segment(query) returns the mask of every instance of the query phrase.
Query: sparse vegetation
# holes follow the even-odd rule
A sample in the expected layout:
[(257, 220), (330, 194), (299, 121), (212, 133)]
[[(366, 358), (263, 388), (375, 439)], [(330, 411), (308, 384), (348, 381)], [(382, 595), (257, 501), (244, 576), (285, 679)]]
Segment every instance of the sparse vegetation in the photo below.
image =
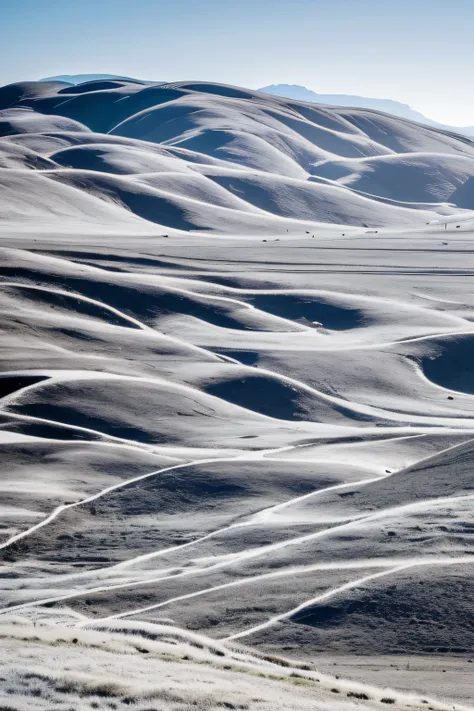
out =
[[(54, 649), (59, 639), (64, 650), (61, 654), (69, 661), (59, 669), (18, 669), (8, 680), (4, 689), (12, 699), (38, 699), (38, 707), (30, 705), (31, 709), (60, 706), (66, 710), (85, 711), (90, 708), (123, 711), (129, 708), (175, 711), (190, 707), (198, 709), (218, 708), (241, 709), (251, 708), (240, 699), (220, 695), (218, 682), (211, 694), (195, 691), (199, 687), (194, 680), (205, 678), (214, 686), (218, 677), (215, 672), (231, 675), (241, 673), (247, 677), (244, 684), (262, 681), (260, 690), (278, 696), (278, 709), (296, 708), (280, 704), (280, 699), (291, 693), (291, 686), (298, 695), (298, 687), (312, 687), (323, 701), (330, 694), (344, 694), (348, 699), (367, 701), (375, 697), (366, 691), (315, 685), (321, 680), (304, 673), (301, 664), (290, 669), (282, 668), (280, 675), (275, 670), (292, 662), (274, 665), (261, 655), (254, 656), (241, 650), (228, 650), (227, 655), (234, 663), (222, 663), (222, 655), (213, 654), (215, 645), (195, 640), (204, 648), (196, 653), (196, 660), (183, 652), (188, 641), (186, 632), (171, 634), (172, 629), (164, 632), (161, 641), (155, 628), (154, 640), (150, 634), (143, 638), (143, 645), (138, 643), (138, 634), (124, 635), (115, 631), (103, 632), (82, 629), (79, 637), (65, 636), (66, 628), (61, 628), (61, 635), (53, 636), (52, 629), (38, 625), (33, 636), (39, 641), (31, 648), (42, 662), (48, 649)], [(95, 666), (95, 655), (102, 655), (104, 651), (107, 655), (116, 654), (125, 662), (126, 678), (109, 678), (111, 656), (107, 658), (106, 674), (99, 673)], [(32, 641), (25, 634), (25, 625), (10, 625), (8, 635), (5, 627), (0, 633), (5, 643), (10, 639)], [(157, 669), (168, 680), (189, 678), (189, 683), (168, 688), (156, 684)], [(79, 656), (92, 659), (90, 671), (87, 675), (74, 672), (74, 660)], [(142, 670), (150, 668), (150, 675), (145, 684), (135, 682), (133, 668)], [(151, 654), (145, 666), (136, 653), (146, 650)], [(397, 703), (394, 697), (383, 696), (379, 702), (390, 705)], [(435, 711), (425, 698), (417, 701), (430, 711)], [(13, 711), (31, 711), (21, 704)], [(270, 686), (267, 682), (277, 683), (278, 687)]]
[(350, 698), (354, 698), (362, 700), (369, 700), (370, 698), (366, 693), (362, 692), (349, 691), (346, 695)]
[(283, 667), (291, 667), (292, 665), (290, 662), (282, 658), (275, 655), (271, 655), (267, 654), (263, 655), (262, 659), (269, 662), (273, 664), (276, 664)]

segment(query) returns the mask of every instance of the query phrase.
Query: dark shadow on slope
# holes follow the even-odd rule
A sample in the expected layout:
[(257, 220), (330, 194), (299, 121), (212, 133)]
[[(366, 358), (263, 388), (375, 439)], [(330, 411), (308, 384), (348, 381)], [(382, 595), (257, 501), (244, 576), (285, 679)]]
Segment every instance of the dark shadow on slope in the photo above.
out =
[[(192, 296), (137, 284), (137, 288), (108, 282), (97, 282), (67, 275), (63, 278), (42, 274), (36, 274), (36, 282), (40, 279), (43, 286), (49, 285), (71, 291), (75, 290), (82, 295), (101, 302), (139, 320), (153, 327), (158, 319), (179, 314), (191, 316), (219, 327), (251, 331), (261, 330), (262, 325), (258, 324), (254, 327), (241, 322), (239, 314), (243, 307), (204, 299), (198, 295)], [(72, 293), (68, 296), (56, 295), (46, 291), (41, 292), (25, 285), (27, 291), (38, 299), (60, 306), (73, 313), (76, 311), (87, 315), (105, 317), (109, 323), (134, 328), (132, 324), (97, 305), (84, 303)], [(35, 279), (34, 273), (25, 269), (0, 267), (0, 274), (14, 274), (16, 279), (23, 278)]]
[(305, 391), (270, 374), (261, 374), (257, 373), (238, 378), (230, 378), (224, 381), (210, 383), (202, 387), (206, 393), (265, 416), (288, 421), (300, 421), (327, 422), (329, 417), (332, 420), (342, 418), (354, 421), (369, 421), (373, 419), (343, 406), (338, 405), (309, 392)]
[(204, 388), (207, 393), (223, 399), (227, 401), (266, 416), (284, 420), (304, 420), (311, 419), (304, 401), (304, 395), (294, 387), (267, 376), (249, 375), (248, 377), (233, 379), (208, 385)]
[(458, 207), (463, 209), (474, 210), (474, 177), (470, 177), (451, 194), (448, 201), (452, 203)]
[(71, 428), (63, 427), (53, 424), (24, 421), (10, 418), (7, 414), (0, 414), (0, 430), (18, 433), (30, 437), (63, 441), (97, 441), (101, 439), (100, 435), (95, 435), (91, 433), (81, 432)]
[(309, 295), (295, 294), (259, 294), (250, 296), (248, 300), (257, 308), (261, 310), (283, 318), (295, 321), (303, 319), (313, 322), (321, 323), (325, 327), (331, 330), (348, 330), (366, 325), (368, 321), (367, 317), (361, 309), (340, 306), (323, 301), (321, 297), (314, 297)]
[(394, 653), (462, 653), (471, 651), (474, 647), (474, 622), (470, 575), (467, 566), (459, 566), (456, 571), (440, 572), (430, 568), (413, 573), (413, 580), (383, 582), (379, 588), (376, 581), (356, 590), (343, 593), (338, 599), (326, 604), (322, 603), (305, 608), (291, 618), (292, 622), (313, 628), (313, 644), (318, 648), (324, 647), (324, 651), (367, 654), (367, 645), (370, 639), (371, 653), (387, 654)]
[[(360, 158), (363, 154), (364, 144), (357, 141), (358, 137), (357, 134), (346, 133), (342, 135), (326, 130), (320, 126), (282, 113), (267, 110), (266, 113), (276, 119), (283, 124), (318, 148), (339, 156), (349, 158)], [(370, 155), (374, 152), (368, 147), (366, 152)]]
[(445, 339), (440, 345), (441, 349), (440, 355), (423, 357), (421, 361), (421, 366), (425, 376), (435, 384), (445, 388), (467, 394), (474, 395), (474, 336), (470, 334)]
[(126, 175), (132, 172), (121, 166), (111, 164), (109, 160), (109, 153), (103, 148), (98, 148), (78, 146), (61, 150), (54, 154), (56, 163), (62, 167), (101, 172), (120, 175)]
[[(61, 309), (72, 315), (78, 314), (105, 321), (109, 324), (124, 327), (135, 329), (139, 329), (139, 326), (134, 324), (109, 310), (98, 305), (84, 301), (76, 296), (74, 293), (68, 294), (62, 294), (40, 289), (36, 289), (25, 284), (25, 286), (19, 287), (14, 287), (21, 297), (26, 295), (38, 306), (43, 303), (53, 307), (53, 309)], [(81, 279), (77, 281), (84, 283)]]
[(57, 94), (66, 94), (70, 95), (77, 94), (90, 93), (96, 91), (100, 91), (116, 89), (127, 86), (128, 82), (116, 80), (111, 81), (103, 80), (97, 80), (93, 81), (89, 81), (76, 85), (71, 85), (59, 90)]
[(3, 142), (0, 148), (0, 169), (7, 169), (16, 168), (21, 169), (26, 168), (34, 170), (50, 170), (55, 169), (59, 166), (54, 161), (42, 156), (25, 146), (19, 146), (13, 143)]
[(49, 379), (48, 376), (34, 376), (20, 375), (8, 376), (0, 375), (0, 398), (3, 398), (24, 388)]
[(73, 118), (83, 123), (96, 133), (107, 133), (118, 124), (144, 109), (178, 98), (187, 92), (181, 90), (161, 88), (157, 86), (142, 88), (140, 84), (134, 86), (130, 84), (121, 88), (98, 91), (96, 90), (72, 95), (68, 101), (63, 94), (43, 98), (23, 99), (21, 105), (30, 106), (36, 110), (48, 114), (56, 114)]
[(25, 108), (0, 110), (0, 137), (14, 136), (31, 133), (35, 134), (40, 133), (59, 131), (82, 133), (87, 131), (86, 125), (82, 123), (63, 116), (54, 114), (47, 116), (38, 113)]
[[(107, 271), (126, 272), (135, 271), (146, 271), (138, 268), (145, 267), (151, 269), (156, 273), (160, 273), (172, 270), (178, 270), (183, 271), (185, 268), (187, 272), (199, 271), (199, 267), (186, 264), (185, 267), (181, 264), (176, 262), (158, 258), (150, 257), (140, 257), (133, 254), (129, 255), (111, 254), (104, 251), (90, 252), (77, 251), (35, 250), (29, 250), (36, 253), (55, 256), (60, 258), (65, 257), (72, 262), (87, 265), (93, 265)], [(122, 266), (115, 266), (116, 263)]]
[(332, 114), (330, 110), (326, 110), (317, 106), (312, 106), (302, 103), (300, 104), (289, 101), (286, 105), (294, 111), (301, 115), (305, 119), (316, 125), (337, 131), (346, 133), (349, 135), (356, 136), (359, 134), (339, 116)]
[(6, 109), (11, 107), (17, 103), (22, 97), (24, 93), (24, 89), (20, 83), (15, 83), (4, 86), (0, 88), (0, 110)]
[(180, 85), (183, 89), (210, 94), (214, 94), (220, 96), (230, 98), (244, 99), (251, 100), (255, 98), (255, 92), (231, 86), (202, 82), (187, 82)]
[(29, 98), (32, 99), (39, 99), (52, 93), (56, 90), (63, 88), (66, 85), (60, 81), (47, 81), (43, 82), (31, 81), (18, 82), (7, 85), (0, 88), (0, 110), (14, 106), (23, 99)]
[[(73, 560), (77, 564), (89, 564), (100, 553), (115, 562), (134, 555), (145, 554), (166, 547), (185, 543), (209, 532), (217, 527), (236, 522), (265, 507), (335, 484), (334, 478), (325, 476), (308, 464), (255, 460), (248, 461), (205, 463), (170, 471), (143, 479), (108, 493), (93, 502), (81, 505), (72, 512), (67, 512), (47, 527), (47, 531), (41, 529), (28, 538), (33, 555), (42, 560), (56, 561)], [(95, 612), (101, 609), (104, 600), (95, 598), (93, 602)], [(227, 539), (221, 544), (230, 552), (236, 545)], [(258, 543), (255, 531), (252, 536), (252, 546)], [(160, 525), (149, 526), (151, 520), (159, 521)], [(83, 599), (76, 602), (82, 610)], [(73, 515), (74, 525), (68, 525)], [(120, 520), (120, 525), (110, 524)]]
[(237, 350), (233, 350), (214, 348), (213, 351), (214, 352), (233, 359), (237, 361), (241, 364), (247, 366), (254, 366), (258, 363), (260, 356), (259, 352), (253, 351)]
[(158, 105), (133, 115), (128, 119), (118, 125), (110, 131), (111, 135), (133, 138), (158, 143), (162, 143), (180, 136), (187, 131), (196, 128), (196, 124), (192, 119), (193, 115), (203, 110), (201, 105), (185, 104), (177, 104), (171, 103)]
[(93, 174), (81, 173), (77, 171), (66, 174), (60, 172), (48, 174), (48, 178), (93, 194), (98, 197), (112, 203), (119, 203), (135, 215), (147, 221), (179, 230), (190, 231), (206, 229), (206, 224), (197, 225), (192, 219), (187, 210), (174, 202), (174, 196), (165, 195), (143, 184), (135, 183), (131, 180), (122, 180), (111, 174), (97, 173)]
[[(209, 130), (203, 129), (198, 133), (179, 142), (178, 146), (188, 151), (192, 151), (206, 155), (208, 155), (225, 160), (229, 160), (229, 156), (218, 152), (221, 150), (235, 139), (235, 135), (232, 131), (218, 130)], [(232, 156), (233, 162), (239, 163), (239, 156)]]
[[(96, 432), (98, 437), (102, 434), (147, 444), (170, 443), (167, 437), (161, 438), (154, 433), (150, 434), (145, 430), (138, 427), (127, 426), (109, 419), (94, 416), (77, 408), (58, 405), (51, 403), (29, 403), (18, 406), (10, 406), (9, 411), (14, 413), (48, 420), (62, 424), (85, 428)], [(75, 431), (64, 428), (63, 431), (69, 434), (63, 439), (71, 439), (70, 435)], [(44, 429), (44, 425), (38, 425), (35, 427)], [(80, 439), (84, 439), (81, 433)], [(56, 431), (62, 429), (58, 427)]]
[(297, 181), (274, 175), (266, 174), (247, 173), (242, 175), (215, 175), (211, 174), (207, 176), (219, 185), (254, 207), (276, 216), (292, 219), (315, 221), (320, 221), (330, 224), (345, 225), (349, 224), (362, 226), (364, 218), (374, 226), (382, 225), (380, 214), (375, 216), (369, 202), (353, 192), (339, 186), (309, 181)]

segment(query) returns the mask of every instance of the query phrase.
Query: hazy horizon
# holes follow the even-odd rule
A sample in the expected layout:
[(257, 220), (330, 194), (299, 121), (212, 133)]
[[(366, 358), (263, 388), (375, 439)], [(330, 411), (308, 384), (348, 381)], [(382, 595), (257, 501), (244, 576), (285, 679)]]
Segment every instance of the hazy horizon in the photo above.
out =
[(474, 98), (465, 96), (474, 55), (469, 19), (472, 9), (467, 0), (423, 0), (388, 0), (382, 7), (377, 0), (295, 0), (290, 4), (283, 0), (242, 0), (238, 3), (223, 3), (217, 0), (135, 0), (132, 6), (128, 0), (115, 0), (112, 11), (109, 0), (83, 0), (79, 3), (64, 3), (59, 0), (4, 0), (1, 39), (3, 59), (0, 77), (0, 84), (60, 74), (107, 73), (171, 81), (198, 79), (256, 88), (272, 84), (300, 84), (318, 93), (351, 94), (401, 101), (439, 122), (459, 126), (474, 125)]

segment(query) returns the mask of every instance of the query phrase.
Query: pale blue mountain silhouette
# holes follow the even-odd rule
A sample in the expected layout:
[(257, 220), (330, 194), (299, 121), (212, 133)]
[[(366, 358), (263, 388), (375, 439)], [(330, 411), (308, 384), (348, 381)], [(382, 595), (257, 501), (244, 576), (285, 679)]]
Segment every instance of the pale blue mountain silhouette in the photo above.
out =
[(409, 105), (389, 99), (372, 98), (353, 95), (337, 94), (320, 94), (299, 85), (291, 84), (273, 84), (259, 89), (259, 91), (300, 101), (321, 103), (334, 105), (367, 108), (387, 113), (430, 126), (465, 134), (474, 137), (474, 126), (460, 128), (444, 125), (435, 121), (412, 109)]

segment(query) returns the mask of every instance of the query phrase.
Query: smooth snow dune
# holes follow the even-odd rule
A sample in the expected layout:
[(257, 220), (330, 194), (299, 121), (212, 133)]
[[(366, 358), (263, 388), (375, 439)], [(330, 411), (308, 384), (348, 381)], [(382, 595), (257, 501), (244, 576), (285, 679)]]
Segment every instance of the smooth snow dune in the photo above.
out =
[[(325, 197), (325, 187), (305, 185), (299, 196), (301, 209), (281, 208), (272, 205), (272, 196), (278, 193), (278, 178), (261, 179), (266, 182), (262, 204), (252, 204), (252, 199), (244, 192), (243, 196), (228, 194), (211, 182), (195, 176), (189, 177), (189, 192), (173, 176), (169, 181), (149, 178), (143, 180), (93, 171), (70, 170), (48, 172), (48, 178), (78, 189), (115, 206), (120, 206), (143, 220), (171, 229), (188, 231), (195, 230), (235, 234), (239, 229), (251, 234), (258, 232), (269, 234), (285, 231), (286, 225), (279, 218), (304, 220), (309, 223), (320, 222), (359, 225), (363, 218), (370, 219), (378, 227), (383, 219), (381, 210), (377, 216), (377, 208), (368, 200), (344, 193), (337, 188), (328, 188), (328, 198), (317, 201), (313, 196), (319, 192)], [(395, 222), (399, 224), (419, 223), (420, 219), (429, 219), (435, 217), (433, 212), (416, 213), (393, 207)], [(291, 185), (289, 191), (282, 192), (281, 200), (283, 204), (291, 202)], [(307, 192), (313, 201), (314, 208), (304, 206)], [(344, 209), (345, 200), (350, 204)], [(161, 188), (153, 187), (156, 182)], [(274, 206), (275, 214), (271, 214)]]
[(368, 221), (372, 227), (386, 226), (390, 224), (405, 225), (417, 223), (421, 220), (430, 218), (430, 213), (426, 211), (416, 212), (411, 209), (388, 206), (379, 207), (374, 201), (341, 188), (335, 185), (327, 185), (298, 181), (292, 181), (280, 176), (276, 177), (262, 174), (254, 175), (248, 173), (244, 176), (234, 175), (232, 177), (209, 175), (218, 183), (255, 206), (270, 213), (289, 218), (301, 217), (308, 220), (315, 220), (319, 222), (362, 226)]
[(107, 173), (124, 174), (170, 172), (184, 172), (188, 168), (175, 158), (154, 153), (144, 147), (140, 150), (132, 146), (113, 145), (97, 143), (70, 147), (57, 151), (51, 155), (52, 160), (65, 167), (83, 170), (90, 170)]
[[(297, 115), (285, 106), (273, 107), (271, 103), (257, 101), (244, 103), (240, 100), (215, 98), (211, 101), (203, 95), (187, 95), (173, 101), (145, 110), (117, 125), (111, 133), (124, 136), (174, 145), (179, 145), (213, 155), (240, 155), (240, 161), (254, 167), (252, 156), (246, 151), (245, 146), (239, 147), (239, 141), (248, 141), (251, 136), (264, 162), (265, 152), (271, 156), (274, 146), (284, 154), (296, 157), (298, 152), (312, 152), (314, 157), (332, 154), (348, 157), (364, 155), (378, 155), (384, 152), (384, 148), (362, 134), (340, 132), (313, 124)], [(261, 141), (260, 148), (256, 141), (257, 137)]]
[[(46, 228), (56, 222), (56, 229), (63, 229), (62, 220), (67, 219), (69, 226), (87, 224), (105, 225), (127, 223), (130, 229), (141, 227), (140, 220), (131, 213), (123, 210), (116, 203), (113, 196), (103, 199), (50, 179), (52, 173), (0, 169), (0, 178), (1, 215), (4, 221), (37, 226), (42, 223)], [(142, 232), (147, 226), (142, 223)]]
[[(79, 377), (72, 382), (45, 382), (42, 387), (27, 389), (8, 401), (5, 410), (24, 416), (39, 418), (54, 422), (58, 421), (89, 429), (125, 440), (139, 441), (149, 444), (168, 444), (182, 446), (189, 440), (189, 418), (196, 418), (196, 436), (191, 446), (217, 447), (233, 442), (232, 446), (238, 446), (238, 438), (260, 432), (262, 440), (285, 436), (285, 427), (267, 418), (192, 388), (158, 380), (116, 376), (85, 373), (82, 381)], [(296, 437), (288, 428), (287, 433), (290, 442)], [(144, 430), (142, 422), (144, 417), (149, 425)], [(221, 424), (218, 431), (215, 427), (215, 419)], [(118, 401), (122, 404), (118, 412), (115, 403)], [(304, 429), (309, 433), (312, 427), (308, 424)]]
[(0, 88), (0, 109), (7, 109), (27, 98), (35, 99), (58, 94), (60, 90), (66, 86), (65, 82), (56, 81), (46, 81), (42, 82), (34, 81), (27, 81), (9, 84)]
[(174, 99), (181, 96), (183, 92), (159, 86), (145, 86), (134, 82), (108, 89), (96, 90), (89, 84), (90, 90), (83, 93), (78, 93), (74, 89), (70, 94), (58, 92), (54, 95), (33, 98), (27, 97), (21, 100), (20, 105), (30, 107), (37, 111), (47, 114), (53, 114), (57, 112), (75, 121), (86, 124), (95, 132), (109, 132), (116, 124), (134, 114), (151, 106)]
[[(229, 211), (242, 210), (258, 215), (257, 211), (247, 207), (244, 203), (226, 195), (225, 191), (215, 187), (213, 183), (197, 176), (190, 176), (189, 182), (190, 190), (172, 188), (180, 183), (174, 178), (169, 184), (158, 179), (144, 181), (128, 179), (124, 176), (117, 176), (101, 174), (94, 171), (71, 171), (52, 172), (51, 178), (123, 207), (131, 213), (144, 220), (178, 230), (191, 230), (196, 229), (217, 230), (227, 215), (228, 222), (237, 222), (238, 216)], [(155, 187), (154, 182), (165, 188)]]
[(313, 175), (335, 180), (340, 184), (365, 193), (405, 202), (433, 202), (452, 201), (460, 207), (465, 207), (452, 198), (454, 191), (474, 174), (474, 156), (425, 153), (405, 153), (388, 155), (375, 158), (344, 160), (329, 160), (315, 165), (312, 171)]
[(422, 152), (464, 153), (472, 155), (474, 150), (474, 143), (471, 139), (416, 123), (376, 111), (365, 109), (337, 107), (332, 107), (334, 112), (350, 122), (374, 141), (378, 142), (389, 150), (397, 153)]
[[(326, 159), (333, 155), (331, 152), (315, 145), (294, 133), (283, 131), (261, 131), (260, 122), (256, 121), (250, 133), (246, 130), (232, 130), (228, 128), (214, 131), (205, 128), (185, 134), (182, 139), (173, 141), (170, 145), (176, 145), (191, 150), (195, 150), (214, 157), (266, 172), (285, 175), (289, 177), (305, 179), (313, 163)], [(258, 135), (254, 135), (255, 129)]]
[[(302, 103), (241, 88), (194, 80), (158, 85), (107, 77), (78, 85), (27, 82), (0, 88), (0, 411), (0, 637), (6, 650), (0, 704), (18, 711), (28, 708), (153, 708), (346, 709), (468, 709), (472, 686), (452, 680), (456, 668), (467, 681), (472, 654), (474, 376), (471, 368), (474, 338), (472, 178), (474, 153), (470, 140), (375, 111)], [(381, 686), (400, 686), (404, 692), (375, 687), (367, 656), (377, 654)], [(318, 662), (331, 665), (332, 676), (318, 671)]]
[(0, 133), (1, 137), (15, 134), (44, 132), (51, 131), (76, 131), (78, 132), (87, 131), (87, 127), (82, 123), (64, 117), (60, 115), (43, 115), (29, 109), (23, 108), (8, 108), (0, 111)]
[(83, 498), (99, 489), (121, 481), (124, 476), (128, 477), (165, 466), (169, 459), (123, 444), (108, 442), (101, 443), (63, 442), (51, 439), (24, 436), (0, 432), (0, 438), (3, 460), (8, 463), (8, 469), (0, 484), (2, 495), (1, 511), (9, 509), (7, 519), (10, 525), (2, 531), (2, 540), (15, 534), (41, 519), (50, 509), (78, 498)]
[[(123, 173), (145, 172), (142, 167), (147, 165), (167, 167), (168, 172), (179, 172), (185, 168), (183, 161), (192, 168), (194, 164), (230, 168), (243, 170), (237, 163), (232, 164), (203, 154), (177, 147), (151, 143), (144, 141), (92, 132), (74, 132), (62, 131), (54, 132), (21, 134), (5, 137), (5, 141), (29, 148), (40, 154), (50, 158), (57, 153), (59, 154), (59, 163), (66, 167), (91, 169), (94, 164), (99, 171)], [(102, 163), (97, 162), (97, 151), (101, 151)], [(166, 159), (173, 158), (174, 162), (170, 165)], [(75, 152), (66, 152), (68, 148), (75, 148)]]
[(96, 79), (98, 80), (85, 81), (75, 85), (68, 85), (61, 89), (57, 94), (65, 94), (70, 95), (86, 93), (97, 91), (102, 91), (112, 89), (118, 89), (126, 86), (131, 83), (126, 80), (104, 80)]
[(260, 214), (259, 209), (252, 206), (239, 195), (235, 195), (231, 192), (220, 186), (206, 176), (194, 171), (189, 171), (185, 174), (168, 175), (158, 174), (149, 174), (140, 178), (141, 181), (154, 188), (202, 202), (230, 209)]
[[(346, 595), (342, 594), (330, 602), (311, 605), (292, 615), (291, 622), (318, 628), (318, 645), (323, 646), (325, 638), (332, 637), (330, 644), (332, 649), (336, 648), (340, 638), (346, 635), (352, 638), (350, 645), (355, 653), (362, 651), (364, 645), (352, 635), (354, 620), (364, 621), (366, 610), (370, 610), (370, 616), (385, 626), (391, 638), (391, 649), (395, 652), (402, 653), (408, 648), (424, 653), (442, 653), (461, 654), (472, 651), (474, 640), (474, 631), (471, 623), (473, 610), (469, 589), (470, 578), (461, 567), (453, 565), (433, 571), (423, 566), (416, 568), (408, 574), (403, 572), (394, 579), (387, 578), (379, 590), (374, 590), (370, 583), (361, 589)], [(444, 624), (449, 631), (441, 644), (435, 628)], [(373, 652), (386, 652), (375, 634), (371, 643)], [(462, 622), (464, 614), (467, 623)], [(333, 636), (332, 630), (337, 630)]]
[(57, 163), (41, 155), (26, 146), (18, 145), (4, 141), (0, 147), (0, 169), (20, 169), (24, 168), (40, 170), (53, 169), (57, 167)]

